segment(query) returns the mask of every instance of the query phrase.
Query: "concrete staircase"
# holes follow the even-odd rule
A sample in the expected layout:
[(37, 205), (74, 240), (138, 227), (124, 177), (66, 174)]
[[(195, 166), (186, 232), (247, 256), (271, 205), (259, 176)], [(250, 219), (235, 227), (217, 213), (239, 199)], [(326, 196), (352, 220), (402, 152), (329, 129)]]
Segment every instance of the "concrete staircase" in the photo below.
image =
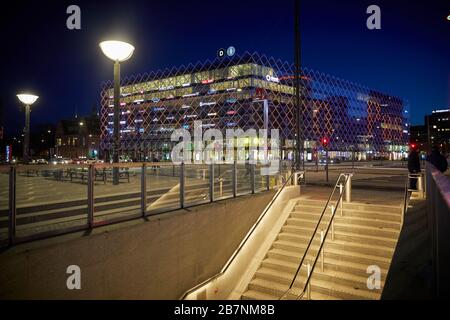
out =
[[(401, 207), (355, 203), (344, 203), (344, 214), (340, 217), (340, 211), (336, 212), (334, 227), (335, 229), (334, 240), (331, 239), (331, 230), (324, 244), (324, 269), (322, 272), (319, 260), (315, 267), (311, 282), (311, 299), (380, 299), (382, 290), (398, 238), (401, 226)], [(296, 271), (326, 202), (320, 200), (300, 199), (295, 206), (241, 298), (246, 299), (279, 299), (288, 288)], [(381, 270), (381, 290), (368, 290), (367, 285), (367, 268), (371, 265), (378, 265)], [(309, 251), (304, 263), (312, 263), (317, 253), (320, 243), (320, 237), (316, 236)], [(292, 292), (300, 292), (306, 277), (306, 269), (302, 267)], [(319, 228), (325, 229), (328, 224), (331, 214), (327, 212)], [(287, 299), (293, 299), (297, 296), (291, 295)]]

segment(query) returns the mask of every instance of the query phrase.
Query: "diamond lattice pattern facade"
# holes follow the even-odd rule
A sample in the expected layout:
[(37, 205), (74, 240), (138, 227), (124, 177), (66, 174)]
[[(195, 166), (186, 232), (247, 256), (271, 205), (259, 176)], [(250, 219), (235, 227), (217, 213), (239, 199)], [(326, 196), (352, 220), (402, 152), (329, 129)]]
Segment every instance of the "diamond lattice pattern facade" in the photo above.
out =
[[(182, 128), (193, 130), (195, 120), (202, 121), (203, 129), (212, 128), (223, 130), (234, 128), (247, 129), (278, 129), (283, 159), (292, 157), (296, 131), (294, 65), (254, 53), (246, 53), (240, 56), (227, 57), (166, 70), (128, 77), (121, 82), (120, 153), (136, 159), (155, 158), (168, 160), (173, 143), (169, 140), (173, 130)], [(403, 100), (336, 77), (308, 69), (303, 69), (300, 80), (303, 138), (305, 142), (305, 158), (311, 161), (311, 154), (320, 149), (320, 140), (325, 137), (329, 139), (329, 149), (337, 156), (345, 157), (353, 151), (365, 158), (375, 154), (386, 153), (395, 158), (402, 157), (407, 150), (407, 143), (409, 139), (408, 108)], [(102, 150), (111, 152), (113, 145), (113, 97), (112, 82), (105, 82), (102, 87), (101, 96), (102, 110), (101, 114)]]

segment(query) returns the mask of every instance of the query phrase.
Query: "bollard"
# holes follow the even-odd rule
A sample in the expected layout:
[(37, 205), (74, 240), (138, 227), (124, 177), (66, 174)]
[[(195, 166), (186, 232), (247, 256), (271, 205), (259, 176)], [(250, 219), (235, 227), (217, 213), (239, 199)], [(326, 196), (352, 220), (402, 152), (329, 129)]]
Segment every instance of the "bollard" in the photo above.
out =
[(345, 194), (346, 202), (349, 203), (351, 202), (351, 186), (352, 188), (351, 182), (352, 174), (348, 174), (347, 177), (347, 181), (346, 185)]
[(302, 172), (295, 172), (294, 175), (294, 184), (295, 186), (300, 185), (299, 180), (299, 178), (302, 178), (304, 173)]
[(417, 188), (421, 195), (421, 198), (424, 198), (424, 193), (423, 182), (423, 178), (421, 173), (419, 173), (417, 177)]

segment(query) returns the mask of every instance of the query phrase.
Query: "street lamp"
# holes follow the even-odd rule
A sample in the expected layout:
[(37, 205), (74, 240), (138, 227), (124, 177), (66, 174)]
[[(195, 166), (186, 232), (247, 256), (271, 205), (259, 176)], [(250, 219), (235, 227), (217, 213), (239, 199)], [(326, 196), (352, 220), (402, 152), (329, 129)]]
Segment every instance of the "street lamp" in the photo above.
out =
[[(114, 125), (113, 148), (113, 163), (119, 163), (119, 155), (118, 151), (120, 143), (120, 63), (129, 59), (132, 55), (134, 51), (134, 46), (125, 42), (111, 40), (113, 41), (104, 41), (99, 44), (100, 47), (105, 56), (114, 61)], [(119, 184), (119, 168), (113, 167), (113, 184)]]
[(35, 95), (24, 93), (17, 95), (18, 99), (25, 105), (25, 123), (24, 134), (23, 155), (23, 159), (26, 164), (30, 161), (29, 149), (30, 133), (30, 107), (39, 97)]

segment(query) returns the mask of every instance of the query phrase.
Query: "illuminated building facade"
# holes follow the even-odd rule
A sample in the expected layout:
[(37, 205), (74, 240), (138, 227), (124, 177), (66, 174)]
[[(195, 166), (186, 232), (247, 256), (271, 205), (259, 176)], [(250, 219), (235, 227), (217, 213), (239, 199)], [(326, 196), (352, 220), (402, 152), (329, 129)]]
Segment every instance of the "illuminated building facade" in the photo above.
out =
[[(224, 131), (229, 128), (279, 129), (282, 159), (291, 158), (295, 139), (295, 108), (294, 65), (261, 55), (247, 53), (240, 56), (218, 58), (214, 60), (130, 77), (123, 80), (121, 86), (121, 135), (120, 152), (138, 160), (157, 158), (168, 160), (173, 143), (169, 139), (174, 129), (184, 128), (192, 131), (194, 120), (201, 120), (204, 128), (216, 128)], [(301, 78), (301, 99), (303, 114), (303, 135), (305, 142), (305, 159), (312, 160), (317, 150), (320, 154), (319, 142), (324, 137), (328, 137), (330, 150), (335, 157), (349, 157), (352, 151), (356, 151), (361, 159), (382, 153), (397, 159), (406, 153), (409, 137), (408, 108), (403, 100), (326, 74), (303, 68)], [(112, 151), (113, 113), (113, 103), (112, 82), (105, 82), (101, 94), (101, 150)]]

